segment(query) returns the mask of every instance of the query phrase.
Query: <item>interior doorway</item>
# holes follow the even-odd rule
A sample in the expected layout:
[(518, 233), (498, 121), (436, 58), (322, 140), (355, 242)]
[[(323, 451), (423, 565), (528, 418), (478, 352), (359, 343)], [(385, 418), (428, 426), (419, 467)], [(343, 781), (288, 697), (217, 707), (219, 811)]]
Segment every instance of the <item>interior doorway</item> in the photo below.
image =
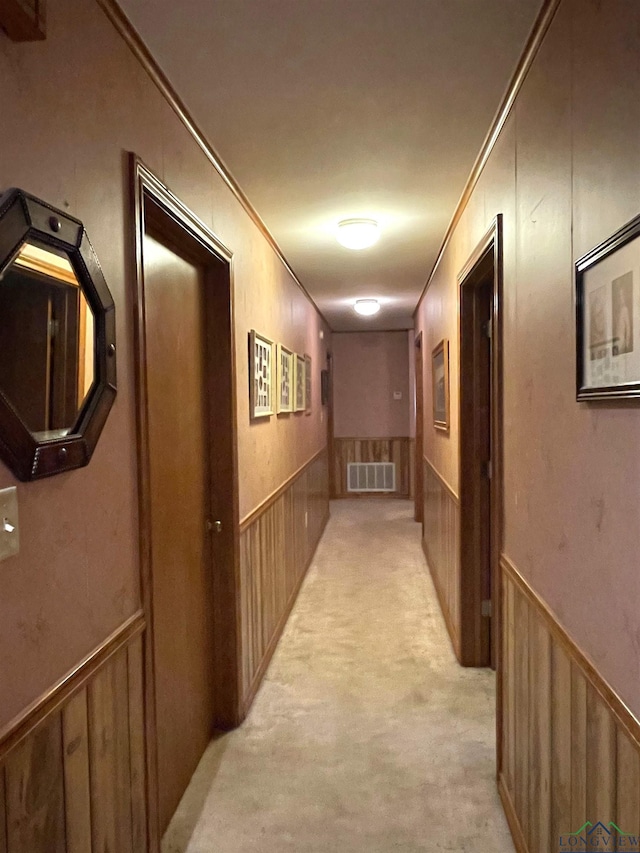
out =
[(238, 721), (238, 636), (236, 591), (238, 572), (238, 520), (233, 315), (230, 253), (137, 158), (132, 158), (135, 196), (137, 276), (136, 332), (137, 398), (139, 436), (140, 530), (143, 602), (147, 624), (145, 655), (150, 849), (154, 852), (215, 729), (233, 727)]
[(326, 403), (327, 413), (327, 439), (329, 476), (328, 480), (329, 494), (330, 499), (336, 498), (335, 471), (334, 421), (333, 390), (333, 356), (331, 352), (327, 352), (326, 361), (326, 372), (323, 379), (322, 400), (323, 404)]
[(461, 662), (466, 665), (496, 667), (498, 658), (500, 603), (498, 580), (502, 535), (502, 431), (501, 317), (500, 312), (502, 287), (501, 220), (498, 216), (458, 277), (460, 289), (460, 433), (461, 611)]
[(415, 437), (414, 460), (414, 499), (415, 503), (414, 516), (416, 522), (423, 523), (424, 505), (424, 465), (423, 461), (424, 447), (424, 417), (423, 394), (423, 383), (424, 373), (422, 343), (422, 331), (415, 338), (414, 344), (415, 378)]

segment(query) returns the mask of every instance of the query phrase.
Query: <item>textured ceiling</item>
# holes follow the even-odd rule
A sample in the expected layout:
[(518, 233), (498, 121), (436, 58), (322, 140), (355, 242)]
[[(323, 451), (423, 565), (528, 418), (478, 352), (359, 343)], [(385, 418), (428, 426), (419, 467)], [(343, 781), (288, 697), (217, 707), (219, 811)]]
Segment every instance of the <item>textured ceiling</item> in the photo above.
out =
[[(291, 266), (336, 330), (412, 327), (411, 316), (469, 173), (509, 82), (541, 4), (539, 0), (180, 0), (119, 0), (122, 7), (206, 135), (276, 239)], [(333, 234), (338, 220), (358, 216), (376, 218), (382, 226), (381, 240), (374, 248), (355, 253), (339, 246)], [(350, 307), (356, 297), (378, 296), (383, 308), (375, 318), (358, 318)]]

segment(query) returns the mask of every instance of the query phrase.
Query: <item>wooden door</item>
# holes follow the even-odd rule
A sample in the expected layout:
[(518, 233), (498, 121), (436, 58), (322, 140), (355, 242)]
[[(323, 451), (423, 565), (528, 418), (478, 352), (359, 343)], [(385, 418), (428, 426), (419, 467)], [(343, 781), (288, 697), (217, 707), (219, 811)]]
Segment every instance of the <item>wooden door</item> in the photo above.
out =
[(78, 395), (79, 347), (78, 326), (80, 303), (80, 292), (78, 288), (49, 282), (46, 278), (11, 269), (6, 275), (0, 289), (0, 336), (7, 351), (23, 352), (29, 355), (20, 360), (4, 359), (0, 362), (0, 388), (15, 407), (27, 427), (34, 433), (71, 428), (77, 419), (79, 404)]
[(327, 375), (327, 445), (328, 449), (329, 493), (330, 498), (336, 498), (337, 494), (335, 479), (335, 452), (334, 429), (333, 377), (333, 357), (331, 352), (328, 351), (326, 365), (328, 374)]
[(78, 395), (80, 294), (79, 288), (60, 286), (50, 287), (51, 299), (51, 316), (54, 330), (51, 341), (50, 398), (49, 409), (50, 413), (49, 428), (54, 430), (72, 427), (76, 421), (81, 400)]
[(462, 285), (460, 297), (460, 440), (461, 570), (461, 656), (466, 665), (487, 666), (491, 660), (491, 496), (490, 487), (491, 465), (491, 383), (489, 325), (493, 284), (493, 254), (488, 252)]
[(492, 620), (491, 533), (491, 503), (490, 484), (492, 461), (491, 434), (491, 353), (493, 274), (493, 267), (484, 281), (466, 291), (471, 298), (469, 321), (472, 331), (470, 340), (472, 365), (469, 381), (473, 383), (473, 419), (467, 424), (474, 452), (473, 487), (475, 491), (474, 510), (474, 525), (477, 542), (476, 556), (481, 582), (481, 608), (483, 640), (486, 658), (493, 662), (491, 624)]
[(214, 730), (214, 663), (211, 537), (210, 533), (211, 475), (207, 429), (205, 294), (203, 271), (148, 232), (144, 236), (145, 323), (150, 511), (151, 591), (152, 598), (158, 786), (158, 822), (161, 835), (166, 828)]
[(16, 409), (25, 424), (33, 432), (47, 430), (49, 426), (50, 331), (51, 310), (49, 294), (47, 288), (33, 287), (28, 278), (10, 271), (6, 276), (0, 288), (0, 337), (7, 352), (28, 353), (28, 357), (19, 359), (7, 358), (0, 359), (0, 388)]
[(501, 245), (502, 219), (498, 216), (458, 277), (460, 288), (460, 346), (459, 429), (460, 451), (460, 584), (461, 606), (460, 631), (460, 662), (469, 666), (498, 666), (500, 630), (499, 557), (502, 551), (502, 380), (501, 335), (502, 255)]
[(423, 392), (423, 380), (424, 374), (422, 344), (422, 331), (415, 339), (414, 355), (415, 363), (415, 436), (414, 481), (415, 521), (423, 524), (424, 498), (424, 465), (423, 461), (424, 449), (424, 415)]

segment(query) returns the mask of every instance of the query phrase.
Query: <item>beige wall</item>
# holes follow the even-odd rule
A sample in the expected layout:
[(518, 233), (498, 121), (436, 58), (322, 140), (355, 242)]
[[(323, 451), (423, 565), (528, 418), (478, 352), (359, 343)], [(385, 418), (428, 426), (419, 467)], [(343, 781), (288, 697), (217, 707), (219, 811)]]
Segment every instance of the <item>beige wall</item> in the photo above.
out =
[[(334, 377), (334, 433), (336, 437), (355, 437), (364, 438), (409, 436), (409, 365), (406, 330), (389, 332), (375, 332), (333, 333), (332, 338)], [(402, 395), (400, 400), (393, 400), (394, 391), (399, 391)]]
[(497, 213), (504, 215), (504, 381), (505, 553), (552, 608), (564, 626), (637, 715), (640, 711), (640, 522), (640, 414), (637, 405), (584, 405), (575, 401), (575, 341), (573, 262), (640, 211), (640, 63), (638, 59), (640, 4), (631, 0), (611, 0), (607, 3), (563, 0), (510, 116), (419, 309), (416, 325), (425, 335), (425, 413), (431, 412), (431, 379), (428, 361), (432, 347), (443, 337), (451, 339), (451, 431), (449, 437), (432, 429), (425, 416), (425, 454), (456, 492), (461, 474), (458, 465), (458, 303), (456, 276)]
[[(32, 484), (18, 484), (22, 553), (0, 565), (0, 729), (111, 633), (139, 606), (136, 461), (132, 311), (133, 287), (130, 242), (132, 230), (125, 152), (134, 150), (234, 253), (240, 485), (240, 516), (244, 516), (326, 444), (326, 427), (321, 418), (319, 375), (329, 337), (320, 341), (321, 320), (258, 230), (165, 101), (94, 0), (59, 0), (48, 7), (48, 38), (43, 43), (13, 44), (0, 33), (0, 68), (3, 134), (0, 139), (0, 187), (19, 186), (83, 220), (99, 257), (117, 306), (118, 360), (118, 396), (89, 467)], [(314, 358), (313, 415), (292, 415), (250, 425), (248, 410), (247, 334), (252, 327)], [(10, 472), (0, 465), (0, 488), (16, 483)]]

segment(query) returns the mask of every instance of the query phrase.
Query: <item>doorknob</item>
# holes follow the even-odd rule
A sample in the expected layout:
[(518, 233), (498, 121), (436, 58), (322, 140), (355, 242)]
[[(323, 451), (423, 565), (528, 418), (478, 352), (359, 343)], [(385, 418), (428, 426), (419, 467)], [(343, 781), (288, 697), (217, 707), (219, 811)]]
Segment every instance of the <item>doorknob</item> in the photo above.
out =
[(205, 524), (207, 532), (215, 531), (218, 534), (222, 532), (222, 522), (218, 520), (213, 522), (207, 518), (206, 525)]

